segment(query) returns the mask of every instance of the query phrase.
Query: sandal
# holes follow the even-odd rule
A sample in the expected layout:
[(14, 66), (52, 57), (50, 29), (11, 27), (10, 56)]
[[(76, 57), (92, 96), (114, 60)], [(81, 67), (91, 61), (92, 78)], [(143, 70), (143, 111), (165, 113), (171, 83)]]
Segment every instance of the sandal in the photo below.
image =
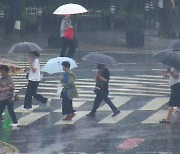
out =
[(166, 120), (167, 119), (161, 119), (163, 120), (159, 121), (159, 123), (169, 124), (171, 122)]

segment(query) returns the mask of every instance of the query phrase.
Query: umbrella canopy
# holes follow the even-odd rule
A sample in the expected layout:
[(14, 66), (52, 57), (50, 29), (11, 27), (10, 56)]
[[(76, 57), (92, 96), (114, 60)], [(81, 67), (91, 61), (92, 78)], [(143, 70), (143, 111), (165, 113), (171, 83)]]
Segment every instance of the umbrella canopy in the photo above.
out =
[(40, 47), (36, 44), (32, 42), (19, 42), (21, 43), (14, 44), (10, 49), (8, 53), (22, 53), (36, 51), (42, 51), (42, 48)]
[(69, 3), (71, 4), (66, 4), (59, 7), (52, 13), (55, 14), (60, 15), (73, 14), (78, 14), (87, 12), (87, 10), (82, 6), (78, 4), (73, 4)]
[(180, 68), (180, 53), (173, 51), (171, 51), (167, 49), (168, 50), (161, 51), (161, 52), (154, 55), (154, 59), (155, 58), (160, 62), (166, 65), (176, 68)]
[(86, 55), (82, 58), (82, 60), (98, 64), (111, 65), (118, 65), (116, 61), (110, 56), (103, 54), (95, 53), (91, 53)]
[(25, 71), (14, 61), (7, 59), (0, 59), (0, 66), (3, 65), (5, 65), (9, 67), (9, 73), (10, 75), (14, 75), (22, 73), (25, 73)]
[(177, 50), (175, 51), (180, 50), (180, 39), (177, 39), (173, 41), (169, 44), (168, 49), (173, 50)]
[(41, 70), (43, 72), (45, 72), (51, 74), (57, 73), (64, 72), (63, 69), (62, 64), (61, 66), (62, 62), (67, 61), (70, 63), (70, 69), (76, 68), (77, 66), (76, 62), (72, 59), (67, 57), (56, 57), (58, 58), (53, 58), (49, 60)]

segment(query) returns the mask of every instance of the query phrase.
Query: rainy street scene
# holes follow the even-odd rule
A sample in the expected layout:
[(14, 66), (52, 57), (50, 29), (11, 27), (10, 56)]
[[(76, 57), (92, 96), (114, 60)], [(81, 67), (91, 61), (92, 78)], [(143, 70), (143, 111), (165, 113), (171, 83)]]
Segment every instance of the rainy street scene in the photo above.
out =
[(127, 154), (180, 154), (180, 27), (180, 0), (54, 0), (0, 0), (0, 154)]

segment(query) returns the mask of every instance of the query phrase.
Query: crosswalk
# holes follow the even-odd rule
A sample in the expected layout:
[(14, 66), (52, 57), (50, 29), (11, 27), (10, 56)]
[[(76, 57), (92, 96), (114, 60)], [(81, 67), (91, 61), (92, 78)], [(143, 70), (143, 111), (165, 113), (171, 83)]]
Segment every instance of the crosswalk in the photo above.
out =
[[(158, 123), (165, 115), (166, 111), (161, 109), (168, 101), (170, 90), (167, 80), (163, 76), (151, 75), (136, 75), (132, 76), (112, 76), (109, 85), (109, 89), (110, 93), (109, 96), (112, 100), (115, 105), (122, 111), (117, 117), (112, 117), (110, 113), (111, 110), (107, 104), (100, 106), (97, 112), (104, 113), (100, 120), (96, 124), (118, 124), (122, 122), (120, 121), (127, 120), (133, 114), (137, 114), (141, 112), (151, 112), (151, 114), (146, 117), (142, 120), (138, 122), (142, 124)], [(19, 121), (22, 126), (27, 126), (36, 122), (36, 121), (53, 113), (58, 114), (59, 119), (53, 123), (54, 126), (61, 125), (71, 125), (77, 123), (81, 120), (85, 120), (87, 118), (86, 115), (89, 111), (80, 107), (85, 106), (92, 106), (93, 101), (95, 96), (93, 90), (95, 84), (93, 79), (85, 78), (77, 78), (76, 83), (80, 97), (73, 100), (73, 106), (77, 111), (75, 116), (72, 121), (63, 121), (61, 116), (61, 111), (60, 107), (50, 111), (40, 112), (35, 109), (41, 108), (40, 105), (33, 105), (33, 112), (25, 114), (21, 114), (23, 106), (22, 105), (14, 109), (18, 114)], [(38, 89), (38, 93), (43, 95), (46, 97), (51, 98), (56, 102), (60, 102), (59, 96), (57, 93), (57, 86), (60, 81), (60, 76), (45, 76), (39, 85)], [(16, 92), (19, 92), (21, 89), (26, 87), (27, 81), (25, 77), (26, 74), (22, 74), (14, 77), (13, 76), (16, 87)], [(127, 104), (139, 103), (133, 100), (136, 97), (141, 97), (145, 100), (140, 104), (138, 108), (131, 107), (131, 109), (126, 108)], [(22, 62), (18, 63), (23, 67), (26, 65)], [(24, 98), (24, 94), (20, 95), (20, 97)], [(42, 62), (41, 65), (45, 65)]]
[[(143, 112), (151, 111), (152, 114), (148, 117), (147, 117), (142, 121), (140, 121), (140, 123), (145, 124), (150, 124), (154, 123), (155, 124), (165, 117), (166, 111), (167, 110), (157, 110), (164, 106), (167, 102), (167, 98), (163, 98), (159, 97), (161, 98), (155, 98), (144, 103), (141, 108), (137, 109), (122, 109), (120, 114), (115, 117), (112, 117), (110, 113), (110, 109), (106, 104), (101, 106), (97, 111), (97, 115), (98, 115), (100, 111), (101, 113), (105, 111), (106, 115), (100, 117), (103, 118), (96, 123), (98, 124), (115, 124), (120, 123), (124, 120), (128, 121), (128, 116), (129, 116), (134, 113)], [(20, 116), (18, 116), (19, 120), (21, 126), (27, 126), (35, 122), (40, 119), (49, 115), (53, 113), (57, 113), (55, 114), (60, 118), (53, 124), (54, 126), (61, 125), (70, 125), (76, 123), (80, 120), (88, 120), (86, 116), (89, 112), (88, 110), (84, 111), (85, 110), (78, 110), (79, 107), (88, 103), (83, 101), (79, 103), (75, 101), (74, 106), (77, 110), (76, 115), (73, 119), (72, 121), (63, 121), (61, 115), (62, 113), (61, 108), (57, 109), (52, 109), (52, 111), (36, 111), (36, 109), (41, 108), (40, 105), (33, 105), (32, 107), (34, 111), (28, 113), (24, 113), (22, 112), (23, 107), (22, 105), (16, 108), (15, 111)], [(114, 98), (113, 101), (118, 108), (120, 108), (128, 103), (133, 103), (132, 101), (133, 97), (123, 96), (124, 97), (121, 96)], [(160, 103), (158, 105), (158, 99)], [(116, 103), (116, 101), (118, 102), (120, 103)]]

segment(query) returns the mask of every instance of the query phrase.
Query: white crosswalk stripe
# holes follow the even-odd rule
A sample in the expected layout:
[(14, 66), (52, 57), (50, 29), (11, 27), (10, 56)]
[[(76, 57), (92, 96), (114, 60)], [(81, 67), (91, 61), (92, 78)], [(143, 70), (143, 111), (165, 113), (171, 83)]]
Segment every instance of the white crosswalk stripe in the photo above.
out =
[(19, 119), (20, 126), (26, 126), (30, 124), (43, 117), (49, 114), (49, 112), (42, 112), (34, 113), (35, 112), (31, 113)]
[[(23, 105), (19, 107), (14, 110), (16, 112), (23, 112), (24, 105), (23, 107)], [(39, 106), (40, 105), (32, 105), (32, 110), (37, 109)]]
[(167, 111), (165, 110), (160, 110), (158, 111), (148, 118), (141, 122), (141, 123), (146, 124), (155, 123), (159, 123), (160, 120), (164, 119), (167, 113)]
[(138, 110), (157, 110), (161, 107), (168, 102), (168, 98), (164, 97), (165, 98), (156, 98), (149, 102), (141, 108)]
[(124, 111), (126, 110), (121, 110), (121, 113), (119, 114), (115, 117), (113, 117), (110, 115), (99, 122), (97, 123), (102, 124), (114, 124), (119, 122), (133, 112), (132, 110), (128, 110)]
[[(132, 97), (118, 96), (119, 97), (115, 97), (112, 101), (117, 108), (121, 107), (123, 105), (129, 101)], [(109, 106), (106, 104), (104, 105), (97, 110), (99, 111), (110, 111), (111, 110)]]

